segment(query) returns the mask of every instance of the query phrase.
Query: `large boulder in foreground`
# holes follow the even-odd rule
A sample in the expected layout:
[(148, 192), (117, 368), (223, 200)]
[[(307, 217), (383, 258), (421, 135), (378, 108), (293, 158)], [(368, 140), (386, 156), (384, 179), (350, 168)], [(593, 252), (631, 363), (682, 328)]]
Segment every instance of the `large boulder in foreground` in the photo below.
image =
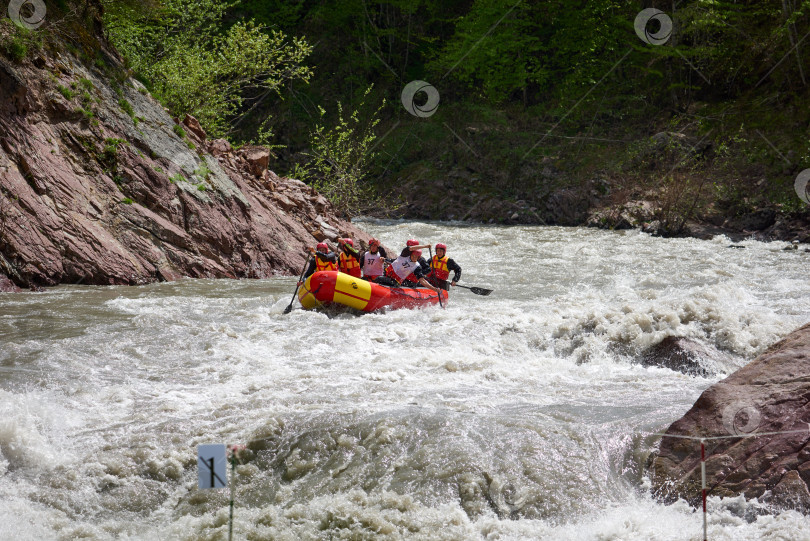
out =
[[(738, 437), (706, 440), (706, 471), (709, 494), (717, 496), (734, 496), (738, 495), (770, 502), (779, 508), (788, 508), (810, 513), (810, 434), (808, 422), (810, 418), (810, 324), (806, 324), (772, 346), (751, 363), (706, 390), (684, 417), (672, 424), (665, 434), (704, 437), (761, 435), (754, 437)], [(651, 458), (650, 466), (654, 492), (666, 502), (681, 497), (696, 506), (700, 499), (700, 445), (698, 441), (663, 436), (659, 452)], [(798, 431), (790, 434), (767, 434), (780, 431)]]

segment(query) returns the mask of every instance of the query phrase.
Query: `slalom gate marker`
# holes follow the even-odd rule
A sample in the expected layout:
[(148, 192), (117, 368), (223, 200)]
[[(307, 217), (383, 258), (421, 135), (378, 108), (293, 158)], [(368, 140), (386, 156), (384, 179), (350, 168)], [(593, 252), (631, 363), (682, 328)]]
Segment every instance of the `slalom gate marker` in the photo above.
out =
[(218, 444), (204, 444), (198, 446), (198, 489), (224, 488), (228, 486), (227, 477), (227, 464), (226, 453), (229, 457), (232, 467), (231, 474), (229, 510), (229, 541), (233, 539), (233, 523), (234, 501), (235, 481), (236, 453), (245, 446)]
[(665, 437), (684, 439), (695, 440), (700, 442), (701, 459), (701, 482), (702, 496), (703, 518), (703, 541), (707, 541), (707, 495), (706, 474), (705, 459), (706, 461), (705, 448), (705, 441), (711, 440), (747, 438), (771, 435), (802, 433), (810, 434), (810, 423), (805, 423), (808, 425), (807, 429), (783, 431), (760, 432), (756, 432), (748, 434), (743, 434), (720, 436), (713, 436), (703, 437), (655, 433), (650, 435)]

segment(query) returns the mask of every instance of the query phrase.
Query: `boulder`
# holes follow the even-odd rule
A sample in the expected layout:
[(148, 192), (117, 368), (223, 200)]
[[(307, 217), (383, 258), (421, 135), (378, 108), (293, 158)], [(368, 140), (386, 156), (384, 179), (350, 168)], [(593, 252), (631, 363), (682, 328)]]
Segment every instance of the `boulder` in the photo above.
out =
[(214, 157), (218, 157), (231, 151), (232, 147), (228, 141), (224, 139), (217, 139), (212, 141), (208, 145), (208, 150)]
[(643, 353), (639, 363), (645, 366), (654, 366), (666, 368), (692, 375), (706, 376), (716, 372), (716, 361), (720, 353), (716, 350), (712, 351), (707, 347), (687, 338), (681, 337), (669, 336)]
[(189, 131), (193, 134), (201, 141), (205, 141), (207, 136), (205, 132), (196, 118), (188, 114), (187, 113), (182, 123), (184, 124)]
[[(810, 364), (810, 323), (773, 345), (753, 361), (727, 378), (709, 387), (686, 414), (667, 429), (666, 434), (697, 437), (724, 437), (706, 440), (706, 471), (709, 494), (723, 497), (740, 495), (771, 502), (775, 507), (807, 511), (810, 500), (807, 483), (810, 478)], [(664, 436), (657, 453), (651, 456), (649, 466), (653, 492), (663, 501), (672, 501), (680, 497), (697, 506), (700, 500), (700, 449), (698, 441)], [(761, 434), (756, 437), (738, 437)]]
[(269, 167), (270, 152), (266, 148), (260, 147), (249, 147), (251, 148), (242, 149), (241, 154), (247, 162), (249, 171), (256, 177), (261, 177), (264, 172)]

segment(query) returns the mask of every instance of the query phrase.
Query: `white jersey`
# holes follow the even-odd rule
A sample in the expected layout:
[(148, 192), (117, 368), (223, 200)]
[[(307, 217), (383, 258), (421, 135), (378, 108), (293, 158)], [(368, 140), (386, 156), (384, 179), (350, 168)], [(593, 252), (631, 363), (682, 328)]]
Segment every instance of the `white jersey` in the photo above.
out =
[(420, 267), (419, 261), (411, 261), (410, 257), (399, 256), (391, 265), (392, 269), (397, 276), (399, 277), (400, 281), (405, 280), (415, 269)]
[(383, 275), (383, 259), (380, 253), (372, 253), (368, 251), (363, 255), (363, 272), (365, 277), (375, 278)]

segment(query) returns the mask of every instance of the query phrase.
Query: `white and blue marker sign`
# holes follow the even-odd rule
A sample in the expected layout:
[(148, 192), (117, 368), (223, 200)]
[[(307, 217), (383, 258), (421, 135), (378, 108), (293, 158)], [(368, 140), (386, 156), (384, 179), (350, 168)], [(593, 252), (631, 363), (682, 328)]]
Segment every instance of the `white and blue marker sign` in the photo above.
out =
[(226, 444), (205, 444), (198, 446), (198, 486), (200, 489), (223, 488), (227, 486), (227, 475)]

